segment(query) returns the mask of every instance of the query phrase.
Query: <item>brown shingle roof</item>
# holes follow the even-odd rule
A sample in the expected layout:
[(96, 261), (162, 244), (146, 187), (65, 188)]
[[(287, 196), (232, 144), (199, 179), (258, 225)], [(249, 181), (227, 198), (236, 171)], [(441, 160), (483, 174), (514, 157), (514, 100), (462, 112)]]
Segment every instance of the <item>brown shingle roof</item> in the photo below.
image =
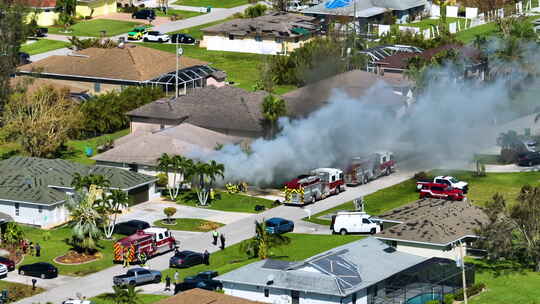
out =
[(226, 135), (186, 123), (179, 124), (181, 125), (153, 133), (139, 134), (130, 134), (115, 141), (115, 148), (111, 149), (92, 158), (97, 161), (123, 163), (134, 163), (155, 166), (158, 158), (164, 153), (172, 155), (185, 155), (191, 152), (198, 151), (202, 152), (214, 150), (218, 144), (232, 144), (241, 142), (242, 138), (235, 137)]
[(260, 302), (251, 301), (245, 299), (224, 294), (205, 290), (197, 288), (182, 292), (176, 295), (159, 301), (153, 304), (263, 304)]
[(477, 59), (480, 54), (478, 50), (473, 48), (456, 44), (448, 44), (436, 48), (428, 49), (420, 53), (399, 52), (393, 55), (384, 58), (375, 64), (379, 65), (384, 68), (393, 69), (406, 69), (409, 58), (410, 59), (417, 56), (424, 58), (425, 60), (429, 60), (439, 53), (448, 50), (453, 49), (459, 52), (460, 56), (464, 58), (473, 59)]
[[(305, 116), (327, 104), (331, 95), (335, 89), (341, 89), (348, 95), (353, 98), (357, 98), (366, 94), (367, 90), (379, 81), (385, 80), (375, 74), (359, 70), (354, 70), (348, 72), (339, 74), (335, 76), (328, 78), (300, 88), (283, 95), (283, 97), (287, 102), (287, 109), (289, 114), (293, 116)], [(383, 98), (373, 98), (373, 100), (384, 100), (386, 105), (394, 105), (400, 106), (404, 103), (399, 96), (394, 94), (389, 94)], [(374, 94), (384, 92), (380, 90)]]
[(226, 86), (218, 88), (211, 86), (201, 88), (195, 88), (187, 95), (172, 101), (168, 99), (159, 100), (143, 106), (127, 113), (128, 116), (137, 117), (153, 118), (175, 120), (185, 120), (187, 122), (200, 127), (212, 129), (223, 129), (256, 132), (262, 131), (261, 122), (262, 117), (261, 110), (261, 105), (267, 93), (261, 91), (255, 92), (251, 92), (232, 86)]
[(284, 37), (298, 37), (303, 35), (293, 32), (292, 28), (302, 28), (312, 32), (318, 29), (316, 23), (315, 25), (316, 18), (292, 13), (273, 13), (255, 18), (236, 19), (209, 27), (203, 28), (202, 32), (206, 34), (231, 34), (239, 36), (248, 36), (258, 34), (263, 36)]
[[(44, 73), (64, 75), (79, 76), (93, 78), (103, 78), (124, 80), (141, 81), (150, 80), (166, 73), (176, 70), (176, 59), (175, 54), (141, 46), (128, 45), (123, 48), (112, 48), (108, 49), (96, 48), (85, 49), (77, 52), (78, 56), (52, 56), (36, 62), (19, 67), (19, 71)], [(181, 57), (181, 67), (184, 68), (201, 65), (207, 65), (207, 63), (199, 60), (186, 57)]]
[(476, 235), (476, 231), (482, 223), (486, 223), (488, 219), (484, 212), (479, 208), (466, 201), (455, 201), (432, 199), (422, 199), (402, 207), (397, 208), (385, 213), (378, 217), (387, 220), (394, 221), (402, 223), (380, 231), (381, 232), (375, 236), (382, 239), (392, 239), (433, 244), (444, 245), (454, 242), (466, 236), (472, 236)]
[(56, 0), (17, 0), (16, 2), (23, 5), (34, 8), (52, 8), (56, 6)]

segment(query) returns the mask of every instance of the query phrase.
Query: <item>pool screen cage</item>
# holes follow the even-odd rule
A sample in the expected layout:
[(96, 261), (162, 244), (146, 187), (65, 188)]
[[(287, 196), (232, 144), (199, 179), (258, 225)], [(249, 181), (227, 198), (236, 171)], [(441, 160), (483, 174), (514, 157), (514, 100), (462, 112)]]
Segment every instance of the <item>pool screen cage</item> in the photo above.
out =
[[(433, 258), (403, 271), (385, 280), (380, 284), (375, 285), (368, 288), (368, 304), (423, 304), (432, 300), (439, 300), (441, 304), (446, 294), (454, 293), (463, 287), (462, 276), (462, 269), (456, 265), (456, 262), (452, 260), (439, 258)], [(465, 264), (465, 270), (467, 286), (471, 286), (474, 282), (475, 272), (473, 264)]]
[(176, 81), (178, 81), (178, 87), (180, 92), (186, 92), (190, 89), (206, 86), (206, 79), (218, 70), (208, 66), (194, 66), (178, 70), (178, 73), (175, 71), (162, 75), (146, 82), (146, 85), (149, 85), (153, 87), (162, 86), (166, 94), (174, 94), (176, 89)]

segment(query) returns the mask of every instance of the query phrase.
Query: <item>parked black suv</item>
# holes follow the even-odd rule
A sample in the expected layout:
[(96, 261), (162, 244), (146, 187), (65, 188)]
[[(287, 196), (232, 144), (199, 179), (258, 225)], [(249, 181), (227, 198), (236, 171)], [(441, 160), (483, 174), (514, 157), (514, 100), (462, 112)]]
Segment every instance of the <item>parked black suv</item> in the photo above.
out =
[(179, 292), (191, 289), (197, 288), (214, 291), (222, 288), (222, 283), (214, 279), (214, 278), (218, 276), (218, 272), (214, 271), (206, 271), (198, 274), (194, 276), (186, 277), (182, 283), (175, 285), (175, 289), (174, 293), (176, 294)]
[(154, 20), (156, 16), (154, 11), (149, 9), (145, 9), (136, 12), (132, 14), (132, 18), (137, 19), (141, 19), (148, 20), (149, 18), (152, 20)]
[(115, 225), (114, 232), (120, 234), (127, 235), (131, 235), (135, 233), (139, 230), (143, 230), (150, 227), (150, 224), (144, 221), (138, 220), (130, 220), (128, 221), (119, 223)]
[(519, 155), (518, 158), (518, 165), (523, 166), (531, 166), (535, 165), (540, 164), (540, 152), (527, 152), (529, 153), (524, 153)]

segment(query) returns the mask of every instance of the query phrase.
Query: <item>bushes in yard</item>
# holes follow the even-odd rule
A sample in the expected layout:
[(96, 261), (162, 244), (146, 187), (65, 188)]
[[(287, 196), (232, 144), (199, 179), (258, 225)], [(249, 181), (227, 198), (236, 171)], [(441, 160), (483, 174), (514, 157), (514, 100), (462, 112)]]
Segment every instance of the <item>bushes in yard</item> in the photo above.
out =
[[(470, 297), (480, 293), (481, 292), (487, 287), (484, 283), (477, 283), (467, 288), (467, 296)], [(455, 293), (454, 298), (457, 301), (463, 301), (464, 299), (463, 290), (461, 289)]]
[(143, 105), (159, 99), (165, 95), (161, 88), (141, 87), (130, 87), (119, 92), (115, 91), (96, 96), (81, 104), (81, 110), (84, 116), (82, 137), (92, 137), (107, 133), (112, 133), (129, 127), (129, 118), (124, 114)]

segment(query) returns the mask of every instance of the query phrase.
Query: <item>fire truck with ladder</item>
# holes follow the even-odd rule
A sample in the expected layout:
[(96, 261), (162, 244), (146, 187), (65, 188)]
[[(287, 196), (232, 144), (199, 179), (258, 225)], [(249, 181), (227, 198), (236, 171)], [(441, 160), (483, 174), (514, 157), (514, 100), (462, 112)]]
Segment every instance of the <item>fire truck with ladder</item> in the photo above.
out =
[(123, 262), (127, 258), (127, 263), (138, 263), (140, 255), (143, 253), (149, 258), (173, 250), (175, 247), (176, 242), (170, 231), (167, 229), (155, 227), (151, 227), (146, 229), (138, 231), (132, 235), (118, 240), (113, 246), (114, 262)]
[(285, 183), (285, 187), (284, 191), (285, 195), (285, 204), (296, 205), (303, 205), (315, 202), (333, 194), (338, 194), (345, 189), (345, 185), (343, 177), (343, 171), (339, 169), (329, 168), (319, 168), (311, 171), (309, 175), (302, 175), (297, 178)]
[(370, 181), (385, 175), (389, 175), (395, 171), (396, 167), (396, 163), (391, 152), (378, 152), (372, 154), (367, 157), (356, 157), (352, 159), (346, 170), (345, 177), (346, 184), (349, 186), (354, 186), (367, 183)]

